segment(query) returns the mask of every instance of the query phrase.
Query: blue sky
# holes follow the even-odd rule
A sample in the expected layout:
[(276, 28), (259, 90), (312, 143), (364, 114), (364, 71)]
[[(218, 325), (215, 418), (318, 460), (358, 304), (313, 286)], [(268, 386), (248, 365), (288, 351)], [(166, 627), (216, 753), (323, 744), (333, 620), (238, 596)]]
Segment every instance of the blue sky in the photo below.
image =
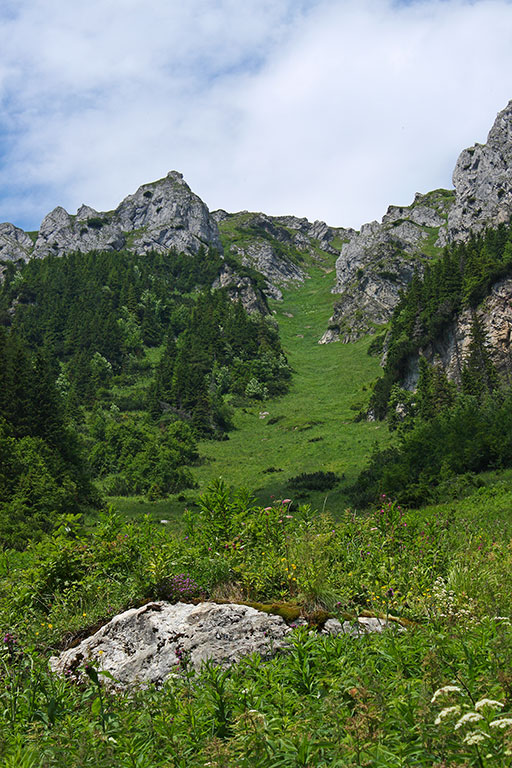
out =
[(172, 168), (181, 171), (194, 191), (212, 208), (259, 210), (322, 219), (334, 225), (355, 227), (384, 214), (388, 204), (409, 204), (416, 192), (451, 185), (451, 174), (460, 149), (484, 140), (497, 112), (512, 98), (512, 3), (508, 0), (421, 0), (410, 2), (387, 0), (189, 0), (90, 0), (86, 5), (63, 0), (4, 0), (0, 5), (0, 221), (10, 221), (26, 229), (37, 229), (44, 215), (59, 204), (74, 213), (82, 202), (104, 211), (114, 207), (141, 184), (162, 177)]

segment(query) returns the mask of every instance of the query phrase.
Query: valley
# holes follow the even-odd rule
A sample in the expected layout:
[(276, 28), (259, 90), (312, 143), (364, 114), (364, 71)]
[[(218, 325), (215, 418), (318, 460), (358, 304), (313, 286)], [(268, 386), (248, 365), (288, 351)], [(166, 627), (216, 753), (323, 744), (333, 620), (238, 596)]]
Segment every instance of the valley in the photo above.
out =
[(107, 213), (82, 205), (74, 216), (57, 206), (32, 236), (9, 224), (0, 225), (0, 616), (0, 758), (3, 768), (339, 768), (351, 767), (508, 768), (512, 765), (512, 314), (512, 101), (498, 116), (486, 143), (461, 152), (454, 174), (454, 188), (416, 196), (412, 206), (391, 206), (380, 224), (374, 221), (356, 232), (288, 216), (210, 211), (177, 171), (143, 186)]
[(248, 488), (262, 505), (294, 493), (287, 482), (296, 475), (320, 471), (336, 473), (340, 481), (329, 492), (311, 491), (297, 501), (307, 501), (315, 508), (325, 508), (335, 515), (349, 505), (344, 486), (353, 482), (376, 444), (384, 446), (389, 439), (385, 422), (354, 421), (356, 414), (368, 404), (372, 384), (382, 371), (378, 357), (366, 354), (371, 336), (353, 344), (318, 344), (332, 309), (333, 263), (320, 266), (313, 262), (309, 267), (309, 277), (302, 284), (283, 290), (283, 301), (270, 300), (270, 307), (278, 325), (283, 348), (293, 371), (292, 383), (287, 394), (235, 409), (234, 428), (226, 441), (203, 440), (199, 443), (200, 465), (191, 469), (199, 488), (180, 494), (186, 501), (174, 497), (152, 503), (132, 497), (109, 498), (119, 512), (137, 516), (148, 514), (154, 519), (179, 519), (184, 506), (191, 503), (216, 478), (221, 477), (231, 486)]

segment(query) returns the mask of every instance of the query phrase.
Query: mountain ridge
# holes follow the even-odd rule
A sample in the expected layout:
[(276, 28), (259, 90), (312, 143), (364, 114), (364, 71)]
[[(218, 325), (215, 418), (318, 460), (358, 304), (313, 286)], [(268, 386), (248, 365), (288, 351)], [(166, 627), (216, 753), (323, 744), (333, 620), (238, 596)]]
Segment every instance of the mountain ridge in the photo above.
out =
[(486, 145), (476, 144), (460, 153), (453, 174), (454, 190), (437, 190), (424, 194), (417, 193), (412, 204), (408, 206), (390, 206), (382, 221), (365, 224), (343, 247), (336, 264), (337, 281), (332, 293), (340, 295), (322, 342), (354, 340), (389, 320), (402, 290), (409, 284), (415, 271), (423, 273), (425, 265), (434, 257), (439, 256), (444, 245), (458, 241), (467, 241), (471, 235), (480, 233), (487, 227), (507, 222), (512, 215), (512, 100), (498, 114), (489, 132)]

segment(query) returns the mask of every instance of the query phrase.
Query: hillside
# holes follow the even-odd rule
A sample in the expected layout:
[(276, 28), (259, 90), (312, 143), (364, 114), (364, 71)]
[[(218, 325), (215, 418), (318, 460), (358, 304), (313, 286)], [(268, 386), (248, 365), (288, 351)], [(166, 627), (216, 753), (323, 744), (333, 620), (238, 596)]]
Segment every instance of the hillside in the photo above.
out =
[(5, 768), (200, 768), (296, 768), (356, 766), (512, 766), (512, 599), (511, 524), (512, 422), (511, 354), (512, 246), (512, 102), (498, 116), (487, 143), (462, 152), (454, 174), (454, 191), (434, 190), (356, 232), (304, 219), (253, 212), (211, 212), (177, 172), (145, 185), (107, 213), (82, 205), (74, 216), (59, 207), (46, 216), (38, 232), (26, 233), (9, 224), (0, 225), (0, 618), (0, 759)]

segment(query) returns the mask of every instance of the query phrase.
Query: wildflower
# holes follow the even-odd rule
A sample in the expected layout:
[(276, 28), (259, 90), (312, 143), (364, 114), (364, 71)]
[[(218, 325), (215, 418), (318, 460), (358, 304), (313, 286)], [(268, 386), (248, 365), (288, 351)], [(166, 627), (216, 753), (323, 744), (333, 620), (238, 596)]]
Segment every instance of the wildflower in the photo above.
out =
[(291, 502), (291, 499), (283, 499), (282, 502), (283, 505), (288, 504), (292, 503)]
[(503, 708), (504, 704), (496, 700), (493, 700), (486, 698), (478, 701), (475, 705), (475, 711), (481, 709), (487, 706), (494, 708)]
[(442, 709), (434, 721), (434, 725), (440, 725), (445, 719), (451, 715), (458, 715), (460, 711), (460, 706), (454, 707), (445, 707), (445, 709)]
[(472, 712), (470, 711), (463, 715), (455, 725), (454, 729), (457, 730), (467, 723), (477, 722), (484, 719), (482, 715), (476, 712)]
[(482, 742), (490, 736), (481, 731), (473, 731), (468, 733), (467, 733), (463, 740), (465, 744), (472, 745), (477, 744)]
[(431, 700), (431, 703), (435, 703), (436, 700), (441, 696), (448, 693), (460, 693), (462, 689), (458, 686), (450, 685), (446, 685), (436, 690)]
[(508, 717), (509, 718), (500, 718), (492, 721), (488, 724), (492, 728), (497, 728), (504, 729), (508, 727), (512, 726), (512, 718)]

